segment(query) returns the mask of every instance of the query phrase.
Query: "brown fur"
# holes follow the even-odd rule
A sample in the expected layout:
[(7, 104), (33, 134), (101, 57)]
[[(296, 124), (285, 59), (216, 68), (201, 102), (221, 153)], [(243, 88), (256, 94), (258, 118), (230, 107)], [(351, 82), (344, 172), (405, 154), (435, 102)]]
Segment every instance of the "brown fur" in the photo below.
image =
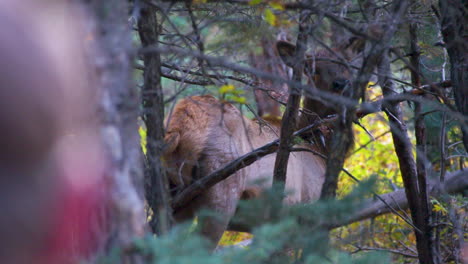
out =
[[(245, 118), (237, 108), (230, 104), (221, 102), (211, 95), (189, 97), (180, 101), (176, 106), (172, 114), (168, 118), (167, 131), (165, 139), (168, 146), (164, 156), (171, 184), (180, 187), (191, 183), (198, 178), (208, 175), (234, 159), (270, 142), (278, 138), (280, 122), (278, 118), (269, 117), (261, 122)], [(221, 217), (208, 219), (202, 229), (202, 233), (215, 243), (219, 240), (235, 210), (239, 199), (248, 199), (259, 196), (262, 188), (271, 186), (273, 178), (273, 170), (276, 154), (270, 154), (215, 185), (195, 199), (184, 209), (175, 213), (176, 221), (190, 220), (198, 209), (207, 208), (220, 213)], [(285, 199), (286, 203), (308, 202), (318, 199), (324, 181), (325, 161), (320, 157), (309, 152), (294, 152), (290, 156), (286, 181), (286, 189), (292, 192)], [(329, 62), (317, 61), (315, 65), (318, 75), (316, 75), (317, 87), (322, 90), (331, 91), (333, 81), (338, 79), (349, 78), (349, 73), (340, 66)], [(306, 98), (304, 104), (307, 111), (317, 113), (313, 115), (302, 114), (299, 121), (299, 128), (309, 124), (314, 119), (333, 112), (333, 108), (316, 100)], [(291, 65), (291, 60), (295, 47), (289, 43), (279, 42), (277, 45), (279, 53), (287, 64)], [(321, 150), (320, 144), (303, 144), (299, 147), (317, 151)], [(269, 125), (261, 124), (268, 121)]]
[[(270, 142), (278, 138), (278, 126), (262, 126), (256, 121), (250, 120), (242, 116), (239, 110), (230, 104), (224, 104), (211, 96), (194, 96), (184, 99), (176, 105), (168, 125), (166, 140), (170, 144), (164, 157), (168, 168), (168, 173), (171, 183), (175, 185), (186, 185), (190, 183), (196, 178), (205, 176), (236, 158)], [(183, 212), (175, 212), (176, 220), (186, 220), (192, 217), (196, 210), (205, 207), (223, 214), (224, 218), (218, 222), (213, 219), (208, 230), (201, 230), (214, 242), (219, 239), (236, 209), (237, 201), (243, 196), (248, 198), (257, 197), (261, 189), (270, 186), (272, 182), (272, 170), (276, 154), (271, 154), (259, 160), (253, 164), (239, 171), (225, 180), (215, 185), (193, 201)], [(308, 152), (297, 152), (292, 154), (288, 166), (286, 188), (293, 193), (286, 198), (287, 203), (307, 202), (318, 198), (324, 178), (325, 163), (320, 157)], [(302, 148), (312, 148), (303, 144)], [(263, 180), (259, 188), (258, 182)]]

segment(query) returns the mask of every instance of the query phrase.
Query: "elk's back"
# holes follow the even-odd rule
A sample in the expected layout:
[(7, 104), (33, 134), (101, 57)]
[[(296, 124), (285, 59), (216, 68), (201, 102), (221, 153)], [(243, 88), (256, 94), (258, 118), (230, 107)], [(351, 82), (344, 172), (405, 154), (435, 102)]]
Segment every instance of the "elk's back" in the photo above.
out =
[[(258, 122), (245, 118), (239, 110), (231, 104), (223, 103), (211, 96), (194, 96), (183, 99), (175, 107), (172, 115), (168, 116), (168, 125), (165, 140), (168, 145), (164, 158), (168, 169), (169, 179), (173, 185), (187, 185), (197, 178), (205, 176), (236, 158), (268, 143), (279, 137), (279, 129), (271, 125), (262, 125)], [(293, 203), (310, 201), (318, 198), (324, 181), (325, 163), (321, 158), (309, 152), (292, 152), (289, 159), (286, 189), (291, 191), (286, 199), (286, 203)], [(240, 197), (243, 191), (271, 186), (273, 178), (273, 171), (276, 154), (274, 153), (264, 157), (236, 173), (236, 178), (238, 192)], [(309, 145), (301, 145), (300, 148), (311, 149)]]

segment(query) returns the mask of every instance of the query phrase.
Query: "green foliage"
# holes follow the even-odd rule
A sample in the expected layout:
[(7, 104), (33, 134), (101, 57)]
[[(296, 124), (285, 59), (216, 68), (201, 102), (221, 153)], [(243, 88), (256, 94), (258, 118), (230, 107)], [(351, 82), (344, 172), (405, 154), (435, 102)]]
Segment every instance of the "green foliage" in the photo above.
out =
[[(242, 201), (239, 207), (239, 215), (235, 221), (249, 223), (253, 228), (253, 243), (244, 248), (226, 248), (213, 254), (209, 253), (207, 240), (199, 236), (191, 224), (180, 225), (173, 228), (168, 235), (158, 237), (151, 235), (135, 240), (130, 249), (122, 250), (116, 250), (114, 255), (102, 260), (101, 263), (119, 263), (119, 256), (128, 255), (140, 255), (145, 257), (147, 263), (170, 264), (223, 263), (227, 264), (248, 263), (255, 264), (266, 263), (270, 264), (305, 263), (350, 263), (374, 263), (378, 259), (380, 264), (388, 263), (387, 257), (382, 254), (362, 254), (354, 256), (336, 250), (329, 246), (326, 237), (326, 225), (344, 219), (357, 208), (358, 210), (361, 198), (373, 190), (374, 179), (361, 184), (342, 200), (320, 201), (313, 204), (306, 204), (290, 206), (282, 205), (283, 196), (278, 186), (266, 191), (257, 199)], [(204, 221), (200, 217), (198, 221)]]
[[(361, 255), (353, 257), (329, 248), (323, 241), (319, 223), (327, 222), (345, 217), (355, 205), (338, 202), (317, 203), (313, 206), (295, 206), (287, 209), (279, 205), (283, 196), (267, 192), (257, 200), (240, 203), (240, 211), (257, 212), (251, 216), (242, 214), (235, 220), (256, 226), (254, 244), (243, 250), (227, 251), (221, 256), (208, 254), (202, 245), (202, 239), (192, 232), (181, 227), (165, 238), (148, 237), (139, 242), (139, 254), (144, 251), (152, 262), (190, 263), (213, 261), (217, 263), (287, 263), (300, 259), (300, 263), (356, 263)], [(211, 4), (204, 0), (193, 0), (193, 14), (197, 22), (201, 40), (204, 46), (204, 54), (221, 58), (242, 66), (248, 64), (250, 55), (261, 53), (261, 41), (275, 38), (280, 29), (287, 31), (290, 37), (295, 35), (295, 17), (292, 11), (282, 12), (284, 1), (250, 0), (248, 5), (233, 5), (222, 2)], [(381, 113), (365, 117), (361, 122), (373, 136), (375, 140), (359, 127), (355, 129), (355, 152), (347, 160), (345, 166), (357, 179), (364, 180), (374, 176), (377, 180), (373, 187), (377, 193), (386, 193), (402, 187), (401, 176), (386, 117)], [(332, 232), (331, 243), (350, 252), (357, 250), (355, 245), (379, 248), (407, 248), (414, 249), (415, 241), (411, 227), (398, 217), (390, 214), (340, 228)], [(442, 70), (446, 69), (445, 76), (449, 76), (449, 63), (443, 48), (433, 44), (440, 41), (438, 22), (430, 9), (433, 1), (416, 1), (408, 18), (418, 22), (418, 33), (423, 83), (437, 82), (441, 80)], [(184, 84), (162, 77), (165, 100), (174, 96), (180, 98), (196, 94), (212, 94), (230, 102), (239, 103), (241, 110), (254, 102), (251, 94), (244, 89), (249, 85), (229, 79), (227, 84), (221, 86), (226, 80), (207, 86)], [(186, 11), (173, 11), (184, 9), (185, 4), (161, 15), (162, 27), (161, 44), (195, 51), (199, 50), (191, 20)], [(442, 114), (434, 111), (434, 102), (424, 103), (428, 158), (434, 169), (433, 174), (440, 170)], [(161, 53), (162, 61), (194, 72), (227, 75), (248, 79), (253, 78), (222, 67), (212, 67), (205, 63), (204, 70), (197, 58), (169, 53)], [(460, 141), (460, 131), (447, 115), (445, 143), (448, 169), (455, 170), (467, 165), (467, 160), (456, 161), (466, 154)], [(313, 16), (313, 31), (311, 35), (327, 44), (332, 44), (330, 36), (335, 29), (327, 18)], [(405, 23), (390, 44), (403, 55), (409, 53), (408, 29)], [(356, 182), (343, 174), (340, 178), (338, 194), (342, 199), (349, 199)], [(408, 66), (399, 59), (392, 62), (392, 76), (410, 83)], [(447, 202), (432, 200), (433, 210), (446, 219), (451, 208)], [(413, 113), (412, 104), (402, 103), (410, 136), (413, 135), (412, 119)], [(203, 254), (194, 258), (183, 258), (190, 255), (189, 250), (178, 249), (179, 258), (171, 247), (186, 247), (191, 250), (203, 250)], [(380, 88), (369, 89), (368, 97), (371, 101), (381, 99)], [(350, 21), (361, 21), (363, 16), (358, 12), (342, 13)], [(223, 238), (222, 244), (228, 244), (248, 235), (228, 235)], [(163, 67), (164, 71), (181, 78), (188, 77), (185, 73)], [(348, 10), (357, 10), (361, 1), (352, 0)], [(295, 253), (292, 257), (283, 253), (286, 243)], [(140, 129), (142, 147), (145, 152), (145, 132)], [(396, 84), (395, 90), (411, 89), (406, 85)], [(388, 1), (375, 1), (378, 6), (387, 6)], [(206, 80), (198, 75), (187, 75), (192, 79)], [(324, 10), (329, 10), (329, 2), (323, 0)], [(166, 105), (166, 113), (170, 112), (173, 102)], [(141, 77), (135, 76), (136, 83), (141, 85)], [(364, 263), (383, 262), (378, 258)], [(368, 192), (360, 194), (369, 197), (373, 196)], [(372, 258), (376, 255), (366, 255), (362, 258)], [(295, 138), (294, 143), (300, 143), (300, 138)], [(152, 247), (159, 247), (163, 251), (158, 251)], [(393, 257), (397, 261), (404, 257)], [(266, 220), (269, 224), (259, 225)], [(280, 106), (282, 112), (286, 107)], [(176, 239), (172, 243), (169, 238)], [(449, 228), (442, 230), (447, 233)]]
[[(362, 119), (361, 123), (370, 133), (372, 137), (363, 129), (356, 126), (354, 130), (355, 140), (355, 151), (346, 161), (345, 166), (351, 174), (362, 180), (372, 176), (378, 176), (377, 193), (384, 193), (393, 191), (393, 187), (402, 187), (402, 183), (399, 170), (397, 157), (394, 153), (393, 141), (388, 129), (386, 116), (380, 115), (370, 115)], [(354, 180), (343, 174), (339, 184), (339, 195), (346, 195), (354, 184)]]
[[(375, 192), (379, 194), (387, 193), (403, 187), (397, 157), (394, 150), (393, 140), (389, 132), (388, 121), (385, 115), (381, 114), (369, 115), (359, 121), (371, 135), (356, 125), (354, 130), (355, 140), (355, 149), (345, 163), (345, 168), (354, 176), (360, 180), (364, 180), (373, 177), (376, 179)], [(356, 223), (337, 229), (332, 232), (333, 236), (337, 238), (333, 241), (342, 248), (347, 251), (354, 251), (359, 247), (378, 248), (382, 249), (389, 248), (399, 248), (403, 244), (410, 249), (415, 243), (411, 226), (407, 225), (402, 219), (392, 214), (388, 214), (372, 219)], [(339, 184), (338, 193), (339, 196), (347, 195), (352, 189), (355, 183), (353, 179), (342, 173)], [(378, 100), (381, 96), (380, 89), (374, 88), (368, 88), (368, 97), (372, 100)], [(399, 240), (399, 245), (394, 242)], [(393, 260), (399, 259), (394, 256)]]

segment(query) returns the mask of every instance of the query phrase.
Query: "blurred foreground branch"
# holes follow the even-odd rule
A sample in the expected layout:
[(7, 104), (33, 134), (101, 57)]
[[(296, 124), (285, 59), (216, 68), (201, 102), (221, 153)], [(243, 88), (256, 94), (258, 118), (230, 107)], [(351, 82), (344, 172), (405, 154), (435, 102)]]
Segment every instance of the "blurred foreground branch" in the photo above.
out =
[[(357, 211), (344, 220), (329, 224), (328, 227), (335, 228), (342, 227), (357, 222), (373, 218), (381, 215), (390, 213), (397, 208), (400, 210), (404, 210), (408, 209), (408, 202), (406, 198), (404, 188), (393, 192), (380, 195), (380, 199), (384, 201), (374, 198), (364, 200), (361, 205), (361, 209)], [(465, 194), (468, 190), (468, 171), (459, 171), (449, 174), (443, 184), (437, 181), (430, 181), (428, 184), (428, 193), (430, 197), (438, 198), (447, 194), (459, 194), (457, 193)], [(251, 226), (238, 223), (230, 223), (229, 230), (245, 232), (251, 232)]]

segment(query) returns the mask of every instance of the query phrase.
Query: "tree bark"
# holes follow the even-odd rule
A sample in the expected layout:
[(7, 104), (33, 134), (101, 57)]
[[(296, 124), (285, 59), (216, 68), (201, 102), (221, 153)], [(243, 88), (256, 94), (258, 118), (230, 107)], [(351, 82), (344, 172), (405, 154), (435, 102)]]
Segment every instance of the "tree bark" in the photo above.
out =
[[(161, 82), (161, 67), (160, 54), (155, 52), (144, 54), (143, 59), (145, 67), (143, 75), (144, 79), (144, 83), (142, 91), (143, 119), (145, 123), (147, 131), (147, 150), (145, 162), (145, 194), (148, 205), (152, 212), (150, 223), (152, 230), (157, 234), (163, 234), (168, 232), (171, 224), (172, 214), (170, 203), (170, 197), (168, 189), (168, 181), (162, 163), (161, 158), (164, 145), (164, 104), (162, 87)], [(159, 27), (157, 17), (156, 9), (152, 7), (143, 7), (138, 22), (138, 30), (141, 41), (143, 47), (156, 46), (159, 38)]]
[[(131, 83), (132, 59), (130, 55), (132, 50), (130, 28), (127, 23), (128, 1), (111, 0), (105, 1), (91, 0), (89, 1), (82, 1), (94, 15), (96, 31), (95, 41), (99, 46), (99, 50), (92, 59), (96, 70), (99, 74), (97, 82), (101, 92), (101, 96), (99, 108), (101, 120), (101, 137), (108, 155), (110, 165), (107, 173), (111, 186), (109, 202), (109, 217), (110, 225), (105, 248), (109, 250), (117, 248), (125, 249), (133, 243), (135, 237), (143, 235), (146, 229), (142, 186), (143, 176), (141, 157), (140, 139), (138, 132), (137, 121), (139, 110), (139, 98), (138, 93)], [(139, 263), (139, 260), (133, 257), (124, 258), (133, 263)]]
[[(342, 106), (339, 112), (340, 116), (339, 120), (335, 124), (336, 129), (332, 136), (327, 163), (327, 168), (325, 176), (325, 180), (320, 199), (329, 199), (335, 197), (338, 183), (338, 176), (342, 169), (346, 154), (353, 142), (352, 126), (357, 110), (353, 107), (348, 107)], [(364, 93), (366, 88), (375, 68), (378, 64), (382, 53), (388, 48), (389, 43), (398, 27), (400, 20), (406, 12), (407, 6), (406, 1), (398, 1), (393, 4), (392, 17), (388, 25), (388, 29), (384, 32), (380, 29), (372, 36), (379, 40), (373, 42), (370, 52), (365, 58), (356, 78), (354, 80), (352, 85), (351, 94), (346, 96), (356, 101), (364, 97)]]
[[(273, 182), (285, 184), (286, 180), (287, 166), (290, 153), (290, 149), (293, 140), (292, 136), (294, 131), (296, 128), (298, 113), (302, 91), (295, 85), (291, 85), (289, 88), (289, 95), (285, 112), (282, 119), (280, 135), (280, 140), (277, 154), (274, 167), (274, 177)], [(299, 31), (296, 44), (296, 52), (294, 60), (296, 63), (293, 67), (293, 76), (292, 78), (295, 83), (301, 83), (302, 76), (304, 69), (305, 54), (307, 42), (307, 34), (305, 26), (307, 15), (304, 11), (300, 14)]]
[[(385, 113), (387, 114), (394, 144), (396, 153), (398, 157), (400, 169), (402, 176), (406, 195), (411, 213), (412, 219), (415, 226), (416, 244), (418, 252), (418, 256), (421, 263), (432, 263), (431, 252), (429, 242), (426, 235), (425, 220), (423, 210), (420, 202), (421, 188), (427, 188), (424, 186), (419, 186), (416, 164), (412, 152), (412, 145), (408, 136), (401, 109), (398, 104), (387, 104), (385, 107)], [(394, 94), (393, 82), (386, 77), (390, 75), (390, 63), (387, 52), (383, 53), (379, 69), (379, 83), (382, 88), (384, 96), (390, 96)]]
[[(452, 0), (440, 0), (439, 3), (441, 18), (441, 28), (442, 34), (449, 57), (451, 66), (450, 75), (452, 83), (456, 105), (459, 111), (466, 117), (468, 117), (468, 34), (467, 30), (468, 24), (468, 16), (467, 12), (468, 8), (468, 1)], [(465, 150), (468, 151), (468, 122), (466, 118), (464, 120), (460, 120)]]
[[(419, 189), (419, 201), (421, 223), (420, 230), (421, 228), (423, 239), (422, 246), (425, 246), (424, 251), (427, 255), (426, 258), (430, 259), (432, 264), (434, 261), (433, 252), (433, 245), (431, 237), (430, 217), (429, 202), (427, 194), (427, 185), (426, 162), (427, 158), (426, 145), (426, 129), (424, 121), (424, 115), (422, 115), (422, 106), (420, 102), (415, 102), (415, 125), (416, 147), (416, 163), (417, 177)], [(411, 53), (410, 62), (411, 80), (414, 87), (421, 87), (420, 66), (419, 60), (420, 58), (420, 51), (418, 46), (417, 23), (411, 22), (409, 26), (410, 46), (410, 55)]]

